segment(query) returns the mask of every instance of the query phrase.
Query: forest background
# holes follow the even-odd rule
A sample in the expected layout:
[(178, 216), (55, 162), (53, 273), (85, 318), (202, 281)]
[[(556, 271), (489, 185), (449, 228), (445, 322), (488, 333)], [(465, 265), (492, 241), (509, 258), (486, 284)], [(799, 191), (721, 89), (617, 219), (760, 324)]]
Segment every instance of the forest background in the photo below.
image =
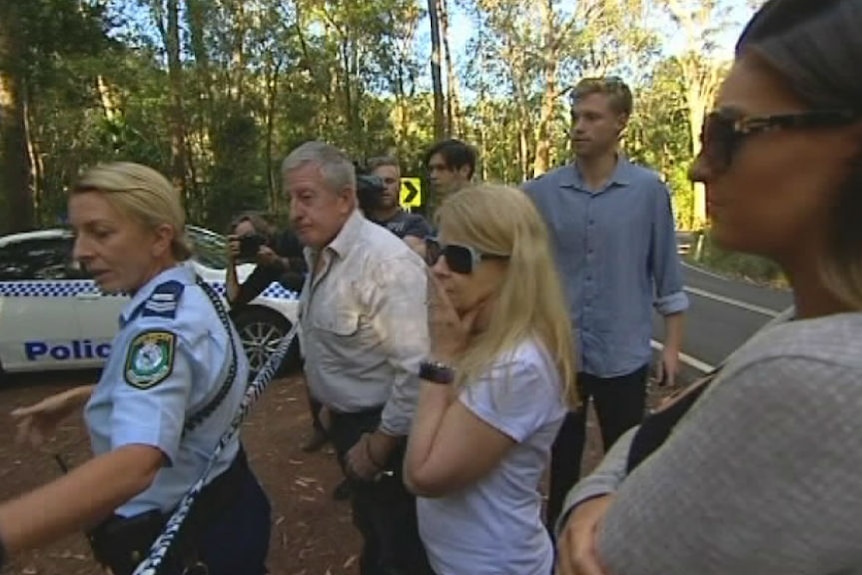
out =
[[(0, 234), (55, 225), (63, 219), (66, 188), (80, 170), (99, 161), (126, 159), (148, 164), (164, 172), (182, 192), (191, 222), (221, 231), (240, 210), (257, 209), (284, 216), (287, 208), (280, 190), (279, 161), (291, 148), (311, 138), (339, 145), (358, 160), (390, 152), (400, 158), (405, 176), (424, 177), (422, 154), (433, 141), (455, 136), (473, 144), (481, 156), (477, 177), (516, 185), (570, 160), (568, 92), (580, 77), (619, 74), (635, 90), (635, 113), (624, 137), (626, 154), (661, 173), (671, 189), (678, 228), (699, 231), (707, 223), (702, 190), (688, 182), (686, 174), (699, 148), (701, 124), (731, 59), (734, 40), (758, 3), (748, 0), (171, 0), (4, 0), (0, 8)], [(424, 185), (426, 212), (435, 204)]]

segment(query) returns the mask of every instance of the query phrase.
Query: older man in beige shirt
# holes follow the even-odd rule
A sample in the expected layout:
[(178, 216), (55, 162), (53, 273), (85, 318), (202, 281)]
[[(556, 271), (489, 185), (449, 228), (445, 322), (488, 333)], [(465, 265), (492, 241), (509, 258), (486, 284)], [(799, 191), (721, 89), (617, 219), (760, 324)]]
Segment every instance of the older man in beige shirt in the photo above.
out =
[(301, 300), (300, 318), (306, 377), (310, 394), (327, 408), (330, 415), (329, 434), (350, 486), (354, 522), (365, 540), (359, 567), (362, 575), (401, 573), (420, 574), (431, 573), (418, 535), (413, 497), (405, 490), (401, 478), (403, 450), (418, 396), (418, 368), (429, 352), (426, 306), (426, 274), (423, 260), (394, 234), (364, 218), (357, 205), (353, 163), (340, 150), (321, 142), (308, 142), (295, 149), (284, 161), (281, 172), (288, 197), (293, 228), (304, 245), (310, 271)]

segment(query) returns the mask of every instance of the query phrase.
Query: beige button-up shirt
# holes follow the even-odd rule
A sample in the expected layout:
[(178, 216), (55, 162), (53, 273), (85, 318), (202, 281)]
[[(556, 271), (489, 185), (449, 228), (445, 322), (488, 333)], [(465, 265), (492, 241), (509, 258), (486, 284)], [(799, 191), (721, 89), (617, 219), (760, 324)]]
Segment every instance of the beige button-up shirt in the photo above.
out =
[(305, 249), (310, 271), (301, 300), (300, 319), (306, 378), (312, 396), (334, 411), (349, 413), (384, 406), (380, 430), (392, 435), (407, 436), (418, 397), (418, 365), (429, 353), (426, 298), (427, 286), (426, 267), (421, 258), (400, 239), (387, 230), (365, 219), (357, 210), (351, 216), (335, 239), (323, 251)]

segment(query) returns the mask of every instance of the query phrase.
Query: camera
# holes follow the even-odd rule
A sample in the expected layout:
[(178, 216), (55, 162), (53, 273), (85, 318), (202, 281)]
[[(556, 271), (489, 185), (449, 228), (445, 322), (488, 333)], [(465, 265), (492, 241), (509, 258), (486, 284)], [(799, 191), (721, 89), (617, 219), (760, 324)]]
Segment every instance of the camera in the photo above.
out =
[(239, 257), (248, 260), (253, 259), (256, 257), (260, 247), (266, 243), (266, 239), (264, 236), (257, 234), (250, 234), (239, 237)]
[(382, 179), (377, 176), (370, 174), (366, 167), (354, 161), (356, 175), (357, 197), (361, 210), (366, 214), (373, 211), (379, 207), (382, 195), (385, 190), (385, 185)]

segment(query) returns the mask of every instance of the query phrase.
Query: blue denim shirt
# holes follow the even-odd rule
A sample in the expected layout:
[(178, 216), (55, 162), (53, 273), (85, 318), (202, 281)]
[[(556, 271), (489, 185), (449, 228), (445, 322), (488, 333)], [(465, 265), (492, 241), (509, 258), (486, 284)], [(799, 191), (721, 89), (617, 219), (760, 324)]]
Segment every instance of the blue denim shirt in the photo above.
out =
[(684, 292), (676, 242), (675, 229), (668, 190), (655, 173), (620, 157), (616, 169), (603, 189), (591, 192), (574, 164), (565, 165), (523, 185), (525, 190), (532, 199), (548, 225), (560, 275), (568, 301), (575, 339), (579, 350), (579, 370), (601, 378), (613, 377), (631, 373), (649, 362), (651, 357), (652, 307), (664, 316), (687, 310), (688, 299)]

